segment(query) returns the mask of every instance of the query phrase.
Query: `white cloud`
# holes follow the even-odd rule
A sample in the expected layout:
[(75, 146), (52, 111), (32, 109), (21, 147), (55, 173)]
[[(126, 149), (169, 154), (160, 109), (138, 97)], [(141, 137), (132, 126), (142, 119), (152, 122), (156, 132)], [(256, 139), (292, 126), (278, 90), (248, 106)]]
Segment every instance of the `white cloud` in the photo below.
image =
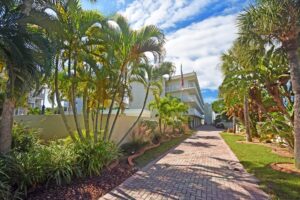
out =
[(140, 27), (146, 25), (153, 24), (157, 25), (161, 28), (167, 28), (174, 27), (176, 23), (189, 18), (199, 13), (203, 8), (209, 4), (213, 3), (216, 0), (155, 0), (157, 1), (149, 0), (136, 0), (129, 4), (126, 9), (120, 12), (122, 14), (127, 17), (132, 24), (134, 28)]
[[(183, 66), (183, 71), (186, 72), (196, 71), (197, 73), (201, 88), (206, 89), (217, 89), (222, 81), (222, 75), (219, 68), (221, 54), (229, 48), (236, 37), (237, 30), (235, 24), (236, 15), (232, 15), (228, 14), (223, 16), (216, 16), (208, 18), (202, 21), (196, 22), (166, 35), (167, 41), (166, 45), (167, 55), (165, 60), (174, 62), (177, 67), (177, 73), (179, 73), (181, 63)], [(146, 25), (153, 24), (163, 29), (176, 28), (176, 24), (177, 24), (202, 13), (206, 12), (209, 6), (219, 2), (215, 0), (135, 0), (128, 5), (126, 9), (119, 12), (127, 18), (132, 25), (133, 28), (139, 28)], [(227, 8), (232, 11), (235, 0), (227, 0), (232, 3), (232, 7)], [(223, 14), (231, 12), (223, 12)]]
[(229, 15), (225, 16), (221, 16), (209, 18), (203, 21), (192, 24), (173, 33), (167, 35), (167, 40), (166, 46), (167, 54), (166, 59), (175, 63), (177, 67), (177, 73), (179, 73), (181, 63), (183, 66), (183, 71), (188, 72), (193, 71), (197, 72), (201, 88), (208, 89), (217, 89), (222, 81), (222, 75), (218, 66), (220, 63), (220, 55), (224, 52), (231, 46), (233, 41), (236, 37), (236, 33), (237, 31), (235, 23), (236, 15)]

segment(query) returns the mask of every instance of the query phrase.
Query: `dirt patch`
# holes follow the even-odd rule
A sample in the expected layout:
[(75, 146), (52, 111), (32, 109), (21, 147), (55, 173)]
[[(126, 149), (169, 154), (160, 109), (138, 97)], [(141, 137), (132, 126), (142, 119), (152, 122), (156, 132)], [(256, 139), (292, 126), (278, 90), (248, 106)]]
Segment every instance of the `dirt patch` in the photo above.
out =
[(300, 170), (295, 168), (295, 167), (294, 163), (273, 163), (270, 165), (272, 169), (283, 172), (291, 174), (299, 175), (300, 177)]
[(124, 162), (120, 163), (112, 169), (104, 169), (100, 176), (89, 177), (82, 179), (74, 179), (69, 185), (57, 186), (54, 185), (47, 188), (43, 187), (36, 189), (33, 193), (29, 194), (28, 199), (37, 200), (45, 200), (49, 199), (54, 200), (63, 200), (67, 199), (78, 200), (95, 200), (102, 196), (120, 184), (137, 171), (135, 169)]
[(293, 158), (294, 157), (293, 155), (288, 149), (279, 147), (272, 147), (272, 153), (279, 155), (283, 157)]

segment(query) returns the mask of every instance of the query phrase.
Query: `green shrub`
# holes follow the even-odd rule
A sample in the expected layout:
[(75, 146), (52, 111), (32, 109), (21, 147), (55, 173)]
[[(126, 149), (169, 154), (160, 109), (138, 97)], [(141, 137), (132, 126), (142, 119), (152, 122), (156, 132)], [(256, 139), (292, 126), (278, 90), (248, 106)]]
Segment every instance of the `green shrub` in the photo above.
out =
[(36, 132), (31, 129), (27, 129), (21, 125), (16, 125), (14, 128), (14, 142), (13, 149), (8, 154), (0, 155), (0, 199), (17, 199), (26, 198), (28, 192), (34, 190), (36, 186), (51, 183), (58, 185), (65, 183), (70, 183), (74, 177), (79, 177), (87, 175), (91, 176), (96, 174), (99, 175), (103, 167), (119, 157), (118, 149), (114, 143), (108, 142), (99, 142), (95, 144), (89, 141), (83, 142), (79, 141), (75, 143), (70, 141), (62, 140), (53, 141), (47, 144), (41, 144), (38, 140), (35, 134)]
[(114, 143), (101, 141), (95, 144), (87, 142), (77, 142), (75, 145), (75, 152), (77, 156), (77, 162), (80, 167), (82, 172), (86, 175), (87, 175), (91, 176), (95, 174), (99, 175), (103, 166), (107, 165), (108, 164), (112, 161), (118, 158), (119, 154), (119, 153), (118, 149)]
[(6, 167), (10, 178), (10, 183), (13, 188), (15, 188), (15, 191), (22, 193), (26, 196), (30, 188), (34, 188), (39, 184), (44, 182), (46, 179), (46, 170), (48, 165), (51, 161), (49, 151), (45, 147), (41, 146), (32, 150), (28, 152), (11, 152), (10, 154), (6, 155), (4, 159), (6, 163)]
[(72, 177), (77, 176), (81, 176), (81, 172), (76, 162), (77, 156), (75, 153), (74, 148), (74, 144), (67, 144), (56, 142), (51, 142), (47, 148), (49, 150), (51, 157), (50, 156), (51, 163), (48, 164), (47, 171), (47, 183), (52, 182), (53, 182), (57, 185), (60, 185), (64, 183), (70, 183), (72, 179)]
[(23, 152), (27, 152), (40, 142), (38, 140), (37, 131), (34, 129), (28, 128), (21, 124), (15, 123), (13, 127), (12, 137), (12, 148), (14, 151)]
[(6, 172), (6, 168), (4, 162), (4, 160), (0, 160), (0, 199), (11, 199), (11, 195), (10, 188), (11, 188), (9, 182), (9, 177), (7, 173)]

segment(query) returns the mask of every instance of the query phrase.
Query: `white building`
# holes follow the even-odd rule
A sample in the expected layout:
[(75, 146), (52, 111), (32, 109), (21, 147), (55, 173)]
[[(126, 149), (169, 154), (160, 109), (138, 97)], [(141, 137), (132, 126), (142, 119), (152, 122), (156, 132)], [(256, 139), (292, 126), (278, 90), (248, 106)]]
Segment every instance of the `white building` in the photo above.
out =
[(33, 91), (29, 92), (27, 100), (27, 106), (25, 107), (20, 107), (16, 108), (14, 114), (17, 115), (26, 115), (28, 111), (29, 108), (38, 108), (42, 109), (43, 104), (44, 106), (45, 101), (45, 97), (46, 93), (45, 89), (42, 89), (42, 90), (39, 94), (35, 95), (35, 93)]
[[(172, 96), (179, 98), (184, 102), (189, 105), (188, 116), (189, 114), (189, 123), (190, 127), (194, 128), (199, 126), (203, 124), (204, 118), (204, 104), (196, 72), (193, 72), (189, 73), (183, 74), (183, 77), (180, 76), (182, 75), (173, 76), (170, 80), (166, 80), (166, 84), (165, 90), (166, 94), (170, 94)], [(183, 85), (182, 82), (182, 78), (183, 78)]]
[[(181, 75), (174, 76), (169, 79), (164, 79), (163, 84), (163, 88), (162, 97), (168, 94), (174, 97), (180, 98), (184, 102), (189, 106), (188, 114), (189, 118), (189, 123), (190, 127), (194, 128), (204, 123), (204, 104), (197, 76), (195, 72), (190, 72), (192, 73), (183, 74), (183, 86), (182, 83)], [(132, 95), (133, 99), (129, 102), (128, 109), (139, 109), (142, 107), (143, 101), (145, 97), (145, 89), (142, 84), (138, 83), (134, 83), (131, 85), (132, 89)], [(151, 92), (147, 100), (147, 104), (154, 99), (154, 98)]]

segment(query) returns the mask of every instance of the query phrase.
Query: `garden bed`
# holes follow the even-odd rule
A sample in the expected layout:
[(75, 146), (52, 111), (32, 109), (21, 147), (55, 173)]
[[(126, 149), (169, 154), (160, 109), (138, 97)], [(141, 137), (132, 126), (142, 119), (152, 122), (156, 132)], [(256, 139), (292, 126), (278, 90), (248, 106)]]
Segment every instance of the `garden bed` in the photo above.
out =
[(295, 168), (295, 167), (294, 163), (278, 162), (280, 163), (273, 163), (270, 165), (272, 168), (272, 169), (286, 173), (293, 174), (300, 176), (300, 170)]
[(102, 196), (120, 184), (129, 177), (133, 175), (136, 171), (136, 169), (130, 166), (123, 161), (116, 166), (112, 169), (104, 169), (99, 176), (88, 177), (81, 179), (74, 179), (70, 184), (61, 186), (49, 185), (47, 189), (46, 187), (37, 188), (33, 193), (29, 194), (28, 199), (37, 200), (44, 200), (48, 199), (55, 200), (63, 200), (68, 199), (77, 200), (81, 199), (95, 200)]

